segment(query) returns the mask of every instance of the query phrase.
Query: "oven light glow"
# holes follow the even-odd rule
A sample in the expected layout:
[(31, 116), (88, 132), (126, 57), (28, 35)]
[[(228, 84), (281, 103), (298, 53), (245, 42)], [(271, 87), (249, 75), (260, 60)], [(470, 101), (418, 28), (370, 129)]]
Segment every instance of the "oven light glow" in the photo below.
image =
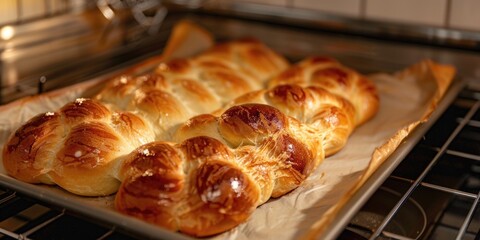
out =
[(3, 40), (8, 40), (12, 38), (15, 34), (15, 29), (11, 26), (5, 26), (0, 29), (0, 38)]

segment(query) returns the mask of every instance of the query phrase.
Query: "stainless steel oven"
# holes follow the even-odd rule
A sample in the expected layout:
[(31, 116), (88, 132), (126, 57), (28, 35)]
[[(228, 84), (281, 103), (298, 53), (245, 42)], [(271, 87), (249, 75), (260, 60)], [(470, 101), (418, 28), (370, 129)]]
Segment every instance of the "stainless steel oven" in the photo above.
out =
[[(458, 67), (457, 79), (431, 120), (420, 127), (366, 183), (340, 212), (329, 229), (318, 239), (480, 239), (480, 33), (422, 27), (414, 28), (393, 24), (385, 25), (378, 22), (360, 21), (329, 15), (320, 15), (312, 11), (248, 4), (219, 4), (215, 1), (86, 1), (82, 7), (66, 6), (64, 11), (25, 21), (14, 22), (1, 28), (3, 38), (0, 42), (0, 102), (4, 104), (19, 98), (59, 88), (114, 72), (161, 52), (174, 23), (185, 18), (199, 23), (212, 32), (219, 41), (253, 35), (295, 62), (308, 55), (330, 55), (364, 73), (399, 70), (421, 59), (429, 58)], [(49, 198), (5, 181), (0, 181), (0, 239), (138, 239), (151, 238), (166, 239), (187, 237), (176, 234), (169, 235), (124, 225)], [(8, 36), (9, 31), (14, 31), (14, 37)]]

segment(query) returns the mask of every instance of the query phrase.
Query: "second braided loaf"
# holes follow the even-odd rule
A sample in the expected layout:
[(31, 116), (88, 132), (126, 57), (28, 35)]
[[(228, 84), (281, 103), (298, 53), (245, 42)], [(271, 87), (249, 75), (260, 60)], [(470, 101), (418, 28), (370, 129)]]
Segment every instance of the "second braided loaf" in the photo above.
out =
[(378, 109), (378, 96), (374, 85), (365, 77), (333, 60), (324, 58), (310, 58), (293, 67), (295, 75), (288, 71), (271, 80), (271, 89), (252, 92), (236, 99), (229, 107), (214, 114), (203, 114), (190, 119), (177, 130), (174, 137), (177, 143), (157, 141), (144, 145), (129, 154), (120, 171), (121, 186), (115, 200), (116, 207), (119, 211), (167, 228), (196, 236), (206, 236), (226, 231), (245, 221), (257, 207), (272, 197), (279, 197), (298, 187), (316, 168), (323, 160), (326, 154), (332, 154), (342, 148), (355, 127), (371, 118)]

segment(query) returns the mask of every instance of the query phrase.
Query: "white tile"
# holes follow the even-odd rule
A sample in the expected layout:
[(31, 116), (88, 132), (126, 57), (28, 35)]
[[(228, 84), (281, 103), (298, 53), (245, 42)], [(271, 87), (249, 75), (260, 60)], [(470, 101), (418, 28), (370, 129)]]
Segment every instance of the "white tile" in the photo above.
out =
[(283, 6), (287, 6), (287, 4), (288, 0), (233, 0), (236, 2), (256, 3), (261, 4), (270, 5)]
[(44, 1), (36, 0), (21, 0), (21, 5), (22, 9), (20, 19), (23, 20), (28, 20), (33, 18), (45, 16), (46, 12), (46, 8), (45, 3)]
[(4, 24), (9, 23), (15, 22), (17, 18), (17, 7), (16, 2), (18, 1), (12, 0), (0, 0), (0, 25)]
[(366, 18), (368, 19), (383, 20), (406, 23), (414, 23), (426, 25), (444, 26), (445, 22), (447, 7), (447, 0), (367, 0), (366, 5)]
[(480, 0), (452, 0), (450, 11), (449, 27), (458, 28), (473, 30), (480, 30)]
[(71, 10), (73, 10), (75, 12), (81, 12), (85, 10), (89, 2), (89, 1), (93, 1), (91, 0), (68, 0), (68, 4)]
[(57, 13), (62, 12), (66, 10), (67, 4), (65, 0), (51, 0), (49, 1), (50, 7), (50, 13)]
[(297, 8), (301, 8), (321, 11), (336, 14), (360, 17), (361, 7), (361, 0), (293, 0), (293, 6)]

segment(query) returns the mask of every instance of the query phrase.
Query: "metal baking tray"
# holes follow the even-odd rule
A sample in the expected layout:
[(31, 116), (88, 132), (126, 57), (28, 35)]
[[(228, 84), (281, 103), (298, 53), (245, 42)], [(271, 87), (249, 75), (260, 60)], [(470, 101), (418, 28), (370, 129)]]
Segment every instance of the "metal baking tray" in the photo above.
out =
[[(429, 58), (444, 63), (448, 63), (459, 66), (459, 75), (435, 111), (430, 121), (417, 128), (382, 166), (375, 172), (365, 184), (349, 201), (336, 217), (326, 232), (318, 238), (325, 239), (334, 239), (341, 231), (355, 213), (388, 176), (414, 146), (433, 123), (443, 112), (474, 73), (475, 68), (474, 61), (479, 61), (480, 57), (467, 52), (439, 48), (420, 45), (381, 41), (354, 35), (331, 33), (312, 28), (304, 28), (238, 18), (205, 13), (192, 13), (184, 12), (170, 15), (165, 21), (175, 21), (186, 18), (198, 23), (212, 32), (218, 40), (234, 39), (248, 36), (252, 36), (262, 41), (294, 62), (310, 55), (327, 55), (335, 57), (345, 64), (364, 73), (383, 72), (390, 72), (402, 69), (425, 58)], [(112, 196), (101, 198), (89, 198), (79, 197), (68, 193), (56, 187), (27, 184), (16, 180), (0, 172), (0, 184), (6, 187), (38, 199), (82, 214), (102, 222), (111, 224), (143, 237), (158, 239), (190, 239), (189, 237), (160, 228), (121, 214), (111, 209)]]

